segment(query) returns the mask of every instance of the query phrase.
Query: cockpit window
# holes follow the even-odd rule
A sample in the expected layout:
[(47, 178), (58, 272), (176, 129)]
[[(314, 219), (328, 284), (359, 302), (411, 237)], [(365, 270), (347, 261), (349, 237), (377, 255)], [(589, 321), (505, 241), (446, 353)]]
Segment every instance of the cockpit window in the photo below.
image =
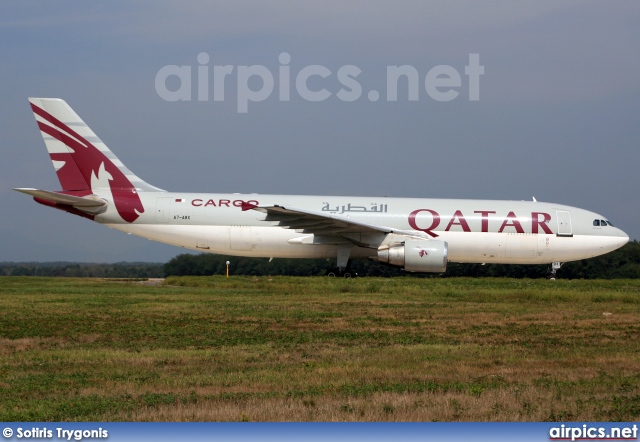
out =
[(599, 220), (597, 219), (593, 221), (593, 226), (595, 226), (600, 227), (600, 226), (604, 227), (608, 225), (609, 226), (614, 227), (612, 223), (610, 221), (606, 220)]

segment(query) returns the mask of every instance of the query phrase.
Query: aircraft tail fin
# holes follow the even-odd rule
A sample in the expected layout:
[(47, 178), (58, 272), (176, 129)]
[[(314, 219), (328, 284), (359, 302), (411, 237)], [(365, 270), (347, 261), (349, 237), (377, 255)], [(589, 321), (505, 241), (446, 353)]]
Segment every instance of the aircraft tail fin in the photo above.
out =
[(71, 108), (64, 100), (53, 98), (30, 98), (31, 107), (61, 185), (62, 191), (35, 195), (33, 191), (25, 192), (33, 195), (38, 202), (56, 207), (72, 207), (82, 213), (100, 211), (104, 209), (100, 207), (88, 207), (86, 199), (65, 202), (63, 197), (56, 197), (52, 194), (63, 194), (81, 198), (93, 195), (113, 205), (122, 219), (130, 223), (135, 221), (145, 210), (138, 192), (163, 192), (163, 190), (148, 184), (131, 172), (109, 149)]
[(144, 191), (163, 191), (145, 182), (130, 171), (96, 135), (89, 127), (73, 110), (64, 100), (55, 98), (29, 98), (32, 109), (62, 188), (64, 192), (99, 193), (99, 189), (113, 189)]

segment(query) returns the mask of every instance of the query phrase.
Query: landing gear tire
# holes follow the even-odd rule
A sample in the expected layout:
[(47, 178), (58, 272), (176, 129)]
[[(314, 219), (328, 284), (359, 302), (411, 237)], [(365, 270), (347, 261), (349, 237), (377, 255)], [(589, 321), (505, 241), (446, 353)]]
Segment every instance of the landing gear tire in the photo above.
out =
[(353, 271), (345, 269), (342, 270), (338, 269), (331, 269), (326, 272), (326, 276), (329, 277), (335, 277), (352, 278), (355, 276), (357, 276)]

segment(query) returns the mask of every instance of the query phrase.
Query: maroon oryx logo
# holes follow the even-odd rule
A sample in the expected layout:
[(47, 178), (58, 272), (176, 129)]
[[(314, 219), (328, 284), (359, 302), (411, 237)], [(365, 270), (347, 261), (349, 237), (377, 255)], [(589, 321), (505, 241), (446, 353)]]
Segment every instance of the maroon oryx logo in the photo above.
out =
[(426, 250), (422, 249), (420, 249), (419, 254), (419, 255), (421, 258), (428, 255), (428, 252)]
[(79, 134), (68, 126), (40, 107), (30, 104), (34, 113), (49, 123), (38, 121), (38, 125), (41, 131), (61, 142), (69, 148), (69, 152), (60, 152), (50, 153), (50, 157), (55, 162), (65, 163), (56, 171), (64, 192), (77, 196), (84, 196), (94, 193), (91, 186), (92, 176), (97, 177), (103, 173), (107, 177), (116, 209), (122, 219), (130, 223), (134, 221), (144, 212), (144, 208), (135, 188), (131, 182), (117, 166), (101, 151)]

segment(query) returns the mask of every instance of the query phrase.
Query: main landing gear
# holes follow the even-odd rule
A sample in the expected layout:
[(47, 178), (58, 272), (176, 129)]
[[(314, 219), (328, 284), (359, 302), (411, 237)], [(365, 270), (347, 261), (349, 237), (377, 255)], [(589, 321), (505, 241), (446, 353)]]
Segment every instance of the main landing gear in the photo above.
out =
[(357, 275), (349, 269), (347, 267), (351, 251), (353, 245), (349, 243), (338, 245), (337, 256), (337, 268), (332, 268), (327, 271), (326, 275), (330, 277), (339, 277), (350, 278)]
[(556, 274), (557, 270), (559, 270), (563, 264), (564, 263), (558, 262), (552, 262), (549, 268), (548, 269), (548, 279), (551, 280), (555, 280), (556, 278)]

